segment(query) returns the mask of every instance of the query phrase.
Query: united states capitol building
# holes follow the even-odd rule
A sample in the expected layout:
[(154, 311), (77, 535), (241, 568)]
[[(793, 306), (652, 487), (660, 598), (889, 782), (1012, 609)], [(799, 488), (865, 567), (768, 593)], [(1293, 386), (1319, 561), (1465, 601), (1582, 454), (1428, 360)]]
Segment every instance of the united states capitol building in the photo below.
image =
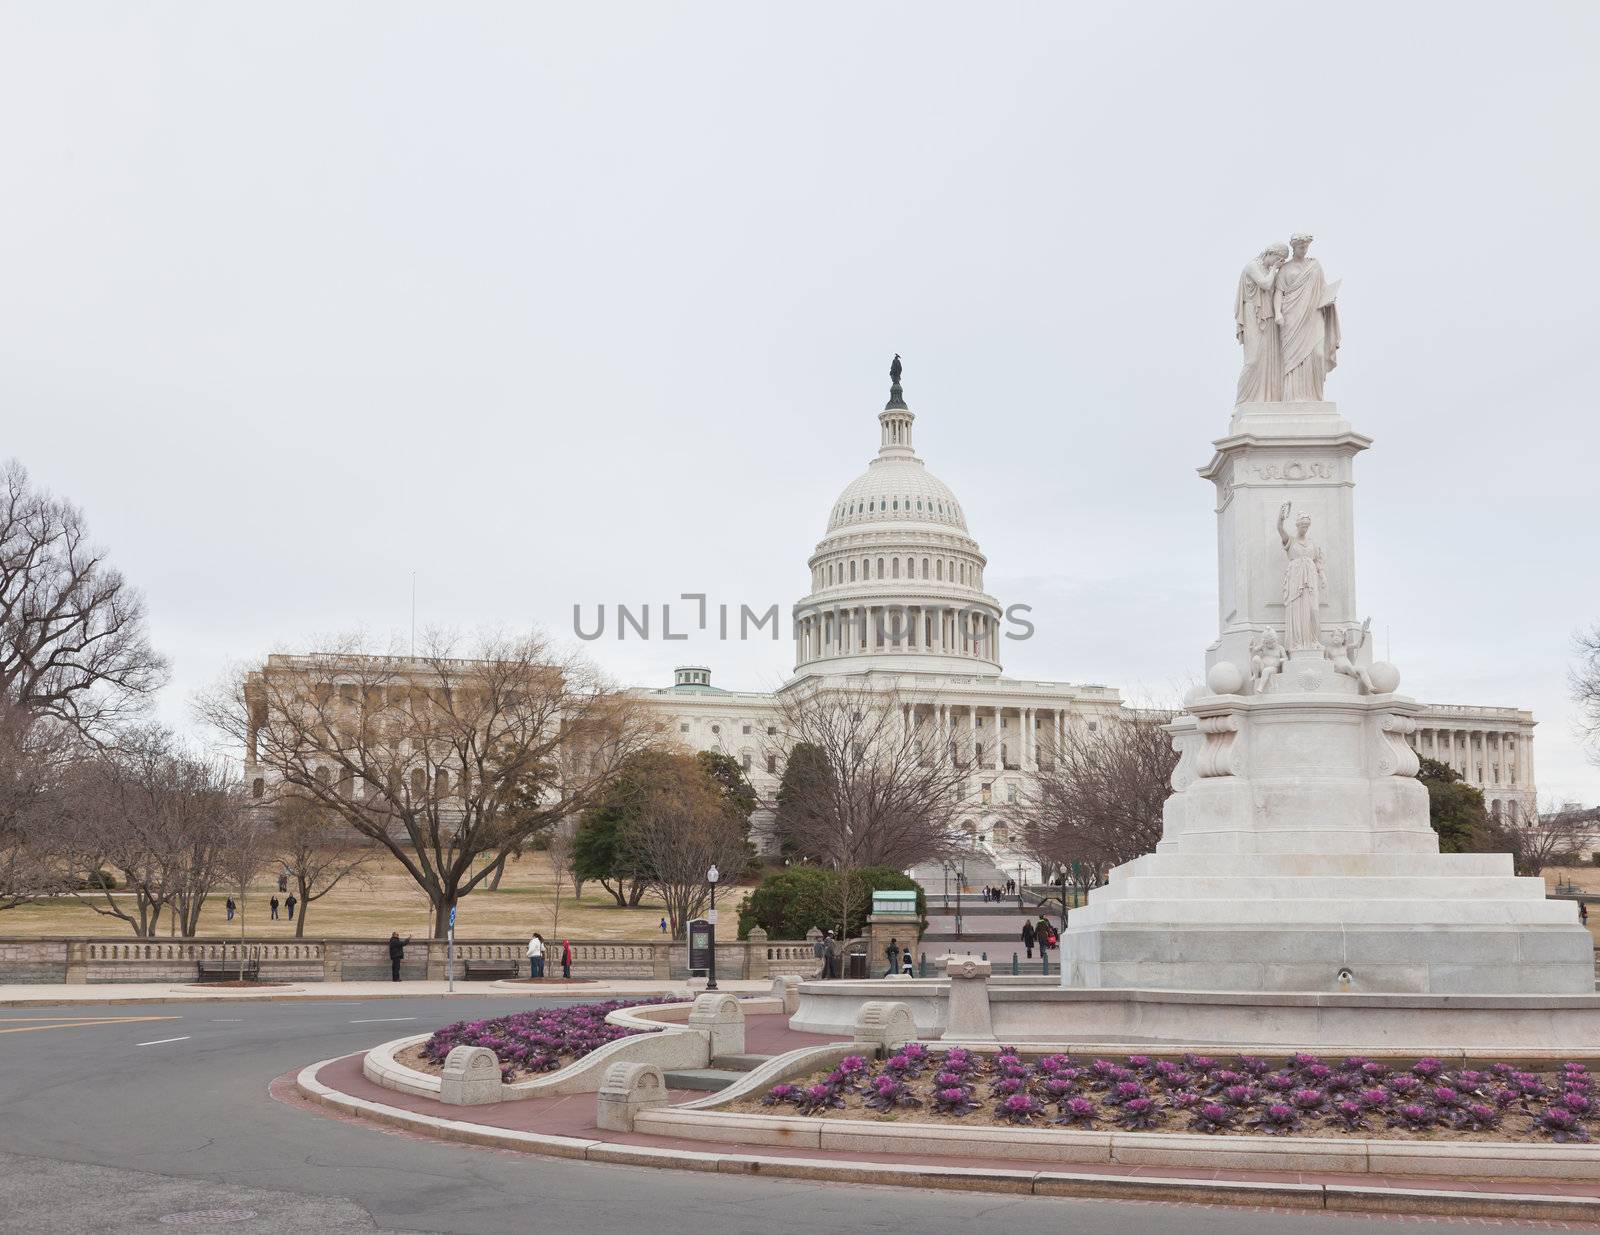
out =
[[(938, 736), (931, 749), (958, 749), (973, 768), (961, 829), (970, 841), (969, 881), (986, 883), (985, 862), (1001, 876), (1035, 879), (1040, 869), (1012, 836), (1004, 806), (1023, 800), (1071, 725), (1094, 728), (1125, 706), (1119, 690), (1102, 685), (1006, 677), (1000, 658), (1006, 615), (1000, 601), (985, 591), (987, 558), (969, 529), (966, 510), (955, 494), (926, 467), (913, 445), (914, 415), (903, 398), (897, 357), (889, 401), (879, 416), (879, 448), (864, 472), (846, 485), (829, 507), (825, 533), (807, 562), (810, 591), (793, 606), (794, 674), (776, 693), (729, 690), (715, 683), (711, 666), (677, 667), (672, 686), (634, 688), (633, 695), (661, 712), (668, 731), (690, 748), (720, 752), (738, 760), (764, 803), (753, 822), (759, 848), (775, 850), (771, 806), (781, 778), (781, 754), (774, 753), (785, 694), (830, 679), (891, 694), (910, 710), (909, 722)], [(1427, 707), (1410, 742), (1421, 754), (1448, 763), (1485, 794), (1491, 813), (1526, 823), (1536, 820), (1532, 713), (1517, 708), (1435, 705)]]

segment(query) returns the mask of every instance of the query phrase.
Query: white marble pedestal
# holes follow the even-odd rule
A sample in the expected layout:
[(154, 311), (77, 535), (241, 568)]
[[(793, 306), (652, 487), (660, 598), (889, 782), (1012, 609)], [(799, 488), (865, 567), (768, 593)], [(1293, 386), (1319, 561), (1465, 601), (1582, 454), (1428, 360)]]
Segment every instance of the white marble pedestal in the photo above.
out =
[[(1360, 631), (1354, 595), (1353, 458), (1369, 444), (1326, 404), (1254, 404), (1241, 407), (1203, 475), (1216, 484), (1221, 588), (1220, 637), (1208, 651), (1208, 684), (1171, 728), (1180, 756), (1157, 850), (1122, 866), (1072, 915), (1061, 940), (1062, 986), (1217, 992), (1313, 992), (1337, 994), (1589, 995), (1595, 992), (1593, 947), (1572, 903), (1546, 900), (1542, 879), (1515, 877), (1509, 854), (1440, 855), (1415, 754), (1404, 740), (1420, 707), (1396, 692), (1398, 670), (1373, 663), (1368, 645), (1350, 660), (1341, 647), (1347, 631)], [(1312, 513), (1311, 534), (1327, 565), (1318, 619), (1327, 648), (1295, 649), (1276, 671), (1250, 672), (1255, 636), (1284, 629), (1281, 509)]]

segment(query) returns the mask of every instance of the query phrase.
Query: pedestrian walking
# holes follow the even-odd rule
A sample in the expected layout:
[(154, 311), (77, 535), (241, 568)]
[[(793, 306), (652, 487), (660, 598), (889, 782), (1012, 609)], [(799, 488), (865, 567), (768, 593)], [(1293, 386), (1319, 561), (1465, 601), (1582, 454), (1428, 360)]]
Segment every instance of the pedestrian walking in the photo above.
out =
[(401, 981), (401, 965), (404, 958), (405, 947), (411, 942), (411, 937), (401, 940), (397, 932), (392, 932), (388, 945), (388, 952), (391, 963), (392, 981), (397, 982)]
[(562, 974), (563, 980), (570, 980), (573, 957), (570, 941), (563, 940), (561, 954)]
[(1031, 959), (1036, 936), (1036, 930), (1031, 920), (1025, 920), (1021, 930), (1020, 938), (1025, 948), (1027, 959)]
[(277, 889), (280, 893), (288, 891), (288, 874), (285, 872), (279, 874), (277, 882)]
[(897, 939), (892, 937), (886, 949), (886, 954), (888, 965), (885, 977), (892, 977), (898, 974), (900, 970), (900, 949)]
[(231, 922), (234, 918), (236, 909), (235, 903), (230, 896), (225, 902), (226, 920)]
[(279, 912), (280, 908), (280, 902), (277, 896), (273, 896), (269, 902), (271, 920), (278, 920), (280, 916)]
[(1581, 924), (1587, 926), (1589, 916), (1586, 903), (1579, 901), (1579, 919)]
[(825, 976), (826, 964), (826, 933), (818, 935), (813, 944), (813, 956), (819, 963), (819, 976)]
[(527, 950), (531, 979), (543, 979), (545, 975), (545, 946), (542, 936), (535, 931), (529, 941)]
[(298, 902), (293, 892), (286, 898), (285, 905), (287, 912), (287, 918), (290, 922), (294, 920), (295, 909)]
[(663, 916), (660, 920), (659, 927), (661, 933), (666, 934), (668, 931), (668, 920)]
[(822, 943), (823, 947), (823, 979), (837, 979), (839, 975), (838, 961), (839, 957), (838, 947), (831, 930), (825, 933)]
[(901, 953), (901, 975), (909, 977), (915, 976), (912, 950), (909, 946)]

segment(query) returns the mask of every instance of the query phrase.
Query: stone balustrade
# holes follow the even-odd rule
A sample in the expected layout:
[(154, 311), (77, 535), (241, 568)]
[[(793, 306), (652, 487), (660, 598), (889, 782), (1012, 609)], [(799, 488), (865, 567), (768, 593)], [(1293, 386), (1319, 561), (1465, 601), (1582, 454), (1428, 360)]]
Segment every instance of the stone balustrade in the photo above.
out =
[[(258, 962), (263, 980), (300, 982), (389, 980), (388, 939), (129, 938), (114, 937), (0, 938), (0, 983), (193, 982), (198, 961), (212, 967), (244, 960)], [(688, 955), (684, 941), (664, 938), (639, 941), (572, 940), (574, 977), (671, 980), (687, 976)], [(757, 928), (748, 940), (717, 941), (717, 965), (719, 978), (765, 980), (773, 976), (815, 977), (820, 967), (809, 941), (771, 941)], [(526, 977), (526, 939), (472, 939), (455, 942), (456, 978), (464, 978), (464, 961), (518, 961)], [(408, 944), (402, 966), (402, 978), (442, 980), (446, 977), (446, 941), (413, 937)], [(559, 974), (560, 939), (547, 940), (550, 974)]]

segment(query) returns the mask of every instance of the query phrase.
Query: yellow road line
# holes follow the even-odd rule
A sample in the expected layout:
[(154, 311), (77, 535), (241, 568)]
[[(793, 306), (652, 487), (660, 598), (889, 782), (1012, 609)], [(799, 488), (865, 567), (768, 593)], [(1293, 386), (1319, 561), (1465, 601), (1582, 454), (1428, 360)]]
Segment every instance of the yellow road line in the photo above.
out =
[(0, 1028), (0, 1034), (86, 1027), (96, 1025), (130, 1024), (181, 1019), (174, 1016), (136, 1016), (132, 1017), (104, 1018), (0, 1018), (0, 1023), (28, 1022), (12, 1028)]

